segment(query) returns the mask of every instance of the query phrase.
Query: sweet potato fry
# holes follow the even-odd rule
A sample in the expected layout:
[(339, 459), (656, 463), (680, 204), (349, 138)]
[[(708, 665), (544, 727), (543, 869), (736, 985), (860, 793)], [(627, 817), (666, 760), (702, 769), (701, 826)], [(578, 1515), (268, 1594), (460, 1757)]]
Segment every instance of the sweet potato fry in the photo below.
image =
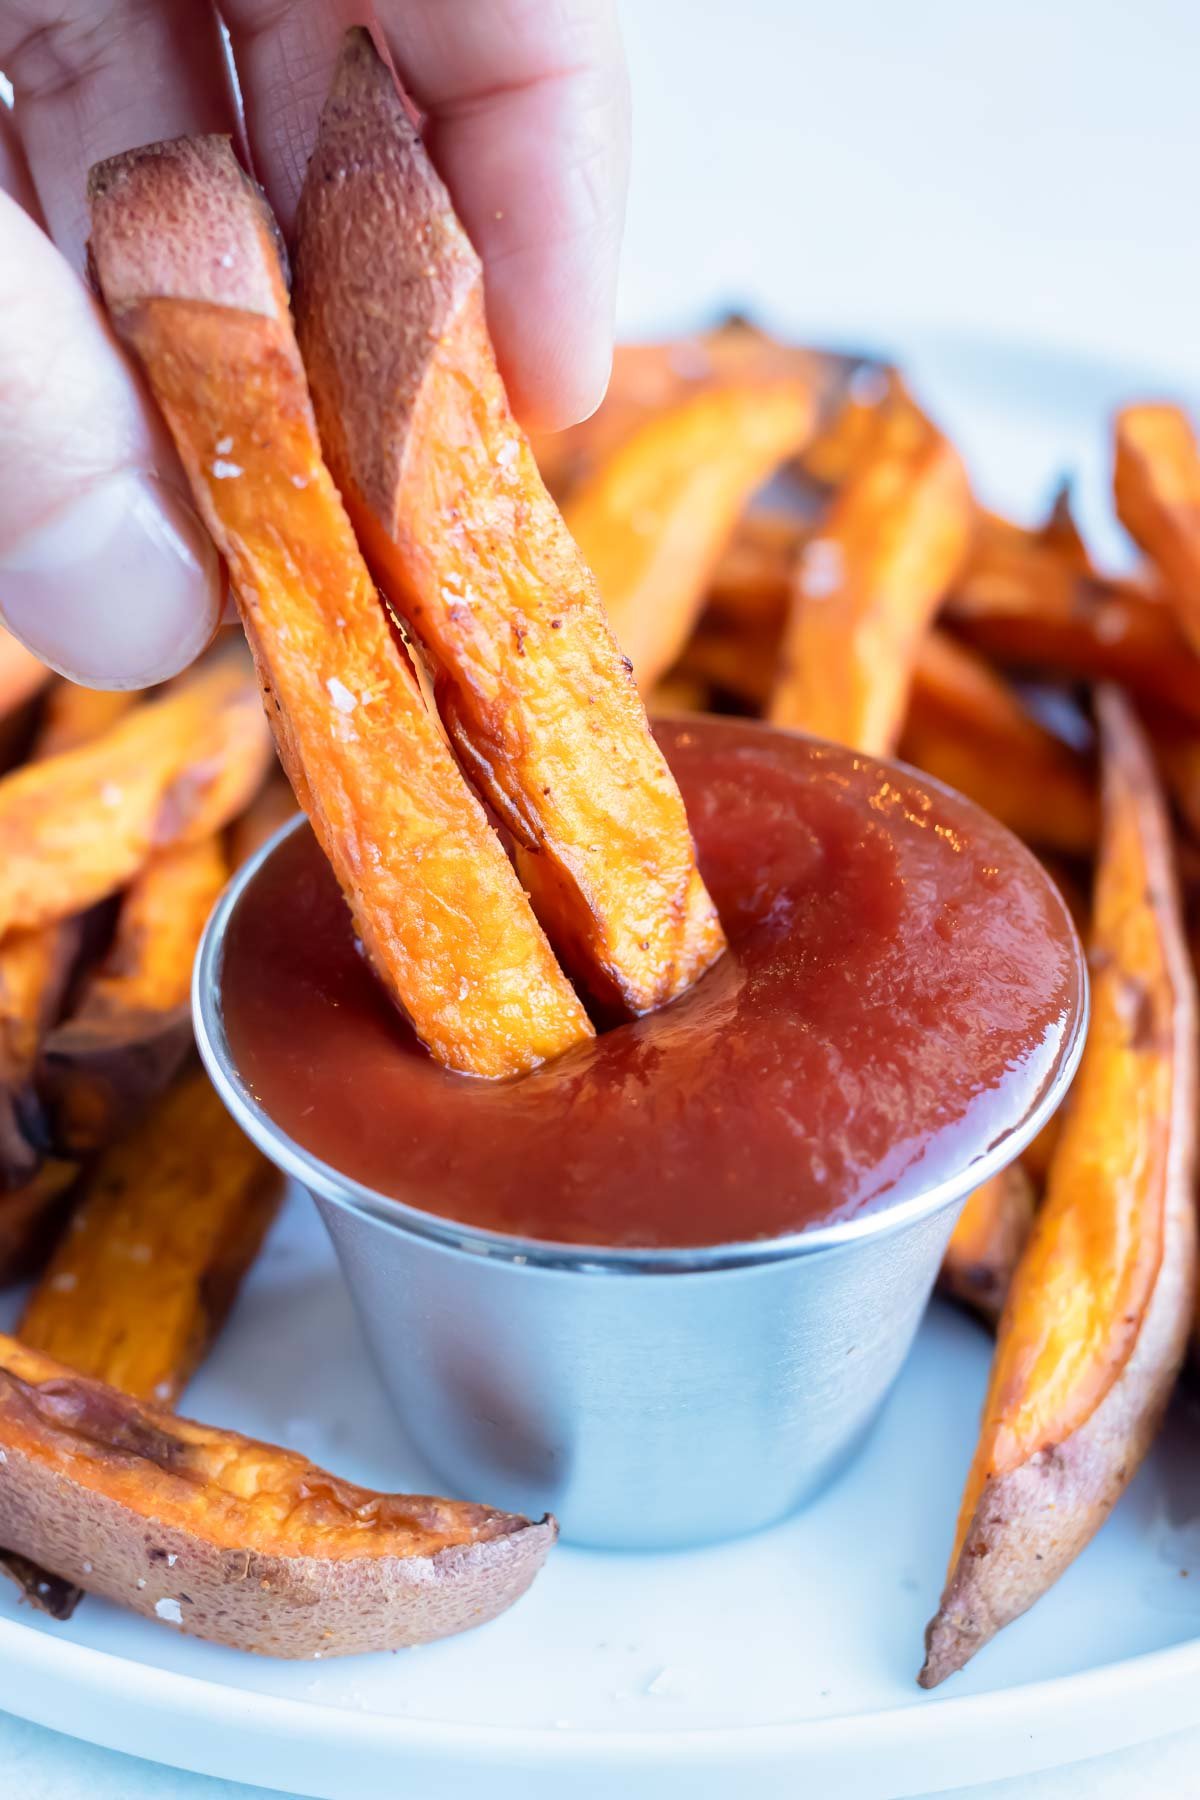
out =
[(1074, 679), (1114, 680), (1151, 704), (1165, 703), (1192, 720), (1200, 720), (1200, 660), (1193, 654), (1172, 611), (1159, 596), (1134, 582), (1081, 574), (1061, 552), (1035, 534), (986, 517), (979, 522), (968, 565), (947, 601), (946, 617), (981, 650), (1004, 663)]
[(1200, 451), (1192, 425), (1181, 408), (1168, 404), (1137, 404), (1119, 411), (1115, 423), (1114, 497), (1118, 518), (1157, 568), (1179, 623), (1194, 649), (1200, 650)]
[(68, 1017), (46, 1034), (39, 1067), (38, 1092), (47, 1117), (50, 1142), (59, 1156), (84, 1156), (100, 1148), (130, 1126), (179, 1071), (191, 1047), (190, 989), (193, 960), (204, 926), (230, 872), (221, 834), (215, 834), (153, 853), (124, 892), (111, 946), (100, 964), (88, 974)]
[(803, 446), (813, 426), (811, 400), (803, 383), (784, 376), (769, 382), (751, 379), (722, 385), (682, 402), (645, 424), (579, 487), (565, 506), (567, 524), (595, 573), (616, 637), (631, 660), (639, 685), (646, 689), (677, 659), (702, 608), (707, 587), (737, 519), (751, 495), (781, 463)]
[(779, 631), (787, 615), (795, 561), (807, 528), (797, 515), (772, 512), (749, 512), (740, 521), (714, 569), (705, 601), (705, 620), (746, 629), (762, 628)]
[(0, 1289), (26, 1279), (31, 1274), (49, 1248), (59, 1225), (66, 1201), (79, 1173), (74, 1164), (50, 1160), (42, 1163), (24, 1186), (0, 1195)]
[(11, 634), (0, 627), (0, 717), (14, 712), (41, 690), (51, 679), (51, 670)]
[(564, 431), (534, 437), (533, 446), (539, 469), (549, 489), (561, 503), (625, 442), (656, 415), (723, 383), (785, 376), (805, 382), (812, 393), (815, 419), (835, 430), (848, 394), (864, 395), (878, 379), (878, 365), (862, 357), (787, 344), (738, 316), (706, 331), (664, 342), (617, 344), (605, 401), (588, 419)]
[(260, 673), (282, 761), (351, 905), (358, 931), (378, 973), (435, 1057), (456, 1069), (492, 1076), (518, 1074), (591, 1034), (583, 1008), (557, 965), (497, 836), (458, 770), (384, 612), (321, 454), (270, 216), (223, 139), (210, 138), (145, 147), (97, 167), (91, 177), (92, 259), (116, 331), (139, 359), (170, 426), (202, 515), (224, 555)]
[(521, 1595), (537, 1573), (557, 1534), (552, 1518), (536, 1522), (469, 1503), (421, 1496), (374, 1494), (316, 1468), (294, 1452), (174, 1417), (75, 1372), (6, 1336), (0, 1341), (0, 1541), (72, 1583), (198, 1637), (248, 1650), (288, 1657), (321, 1657), (401, 1647), (449, 1635), (493, 1618)]
[(25, 766), (0, 780), (0, 932), (28, 927), (73, 914), (116, 891), (137, 872), (154, 850), (175, 842), (191, 842), (217, 829), (244, 807), (261, 782), (270, 749), (252, 678), (241, 657), (224, 655), (204, 666), (161, 700), (137, 707), (98, 739), (76, 750)]
[(938, 1291), (978, 1314), (987, 1323), (994, 1326), (999, 1319), (1012, 1278), (1032, 1225), (1035, 1209), (1035, 1194), (1029, 1175), (1018, 1162), (983, 1184), (969, 1196), (947, 1246), (938, 1278)]
[(899, 742), (902, 757), (968, 795), (1030, 843), (1070, 854), (1088, 854), (1094, 845), (1097, 825), (1096, 798), (1085, 761), (1033, 718), (1001, 676), (975, 652), (942, 632), (932, 631), (918, 651), (909, 712)]
[[(45, 1033), (54, 1022), (81, 947), (82, 923), (78, 918), (68, 918), (8, 933), (0, 942), (0, 1187), (24, 1183), (29, 1219), (25, 1228), (29, 1232), (40, 1185), (32, 1180), (47, 1136), (40, 1103), (33, 1090), (33, 1079)], [(33, 761), (74, 750), (112, 725), (133, 703), (133, 695), (85, 690), (67, 681), (56, 681), (46, 698), (31, 754)], [(50, 1206), (55, 1194), (45, 1191), (46, 1205)]]
[(202, 1070), (188, 1072), (159, 1100), (137, 1130), (105, 1152), (86, 1179), (70, 1225), (30, 1299), (17, 1331), (23, 1343), (137, 1397), (165, 1406), (173, 1405), (222, 1325), (279, 1202), (280, 1179), (233, 1122)]
[[(481, 265), (424, 150), (391, 75), (364, 30), (348, 33), (317, 136), (299, 210), (295, 302), (298, 334), (328, 463), (380, 582), (433, 671), (438, 706), (464, 768), (516, 844), (518, 866), (559, 956), (605, 1005), (639, 1015), (673, 998), (722, 952), (724, 937), (698, 872), (683, 804), (599, 601), (595, 583), (538, 473), (528, 442), (511, 414), (485, 325)], [(802, 436), (813, 411), (807, 384), (787, 382), (780, 393), (756, 387), (741, 449), (728, 450), (736, 402), (722, 389), (723, 427), (657, 464), (653, 480), (671, 485), (693, 459), (709, 494), (703, 517), (691, 523), (689, 543), (710, 531), (722, 457), (763, 467), (766, 444)], [(626, 466), (619, 507), (598, 542), (581, 526), (588, 504), (578, 497), (571, 517), (583, 551), (612, 556), (614, 534), (629, 536), (628, 507), (653, 503)]]
[[(278, 1206), (282, 1180), (234, 1124), (202, 1070), (186, 1075), (131, 1136), (108, 1151), (86, 1177), (70, 1223), (26, 1307), (18, 1330), (23, 1343), (135, 1397), (172, 1406), (219, 1332)], [(28, 1559), (0, 1551), (0, 1567), (21, 1587), (32, 1604), (61, 1620), (71, 1616), (82, 1592)], [(5, 1212), (0, 1201), (0, 1241)]]
[(922, 1685), (937, 1685), (1043, 1593), (1098, 1530), (1150, 1447), (1184, 1353), (1195, 1297), (1194, 1171), (1196, 1024), (1195, 986), (1179, 915), (1167, 817), (1146, 743), (1134, 716), (1117, 690), (1099, 696), (1103, 767), (1103, 819), (1095, 902), (1092, 1014), (1088, 1040), (1050, 1171), (1048, 1189), (1004, 1308), (978, 1448), (968, 1477), (947, 1586), (929, 1631)]
[(821, 530), (805, 542), (795, 569), (791, 605), (769, 717), (777, 725), (799, 729), (876, 755), (892, 753), (905, 715), (913, 666), (921, 640), (967, 553), (973, 508), (964, 470), (954, 449), (913, 406), (902, 399), (881, 414), (869, 445), (837, 497)]

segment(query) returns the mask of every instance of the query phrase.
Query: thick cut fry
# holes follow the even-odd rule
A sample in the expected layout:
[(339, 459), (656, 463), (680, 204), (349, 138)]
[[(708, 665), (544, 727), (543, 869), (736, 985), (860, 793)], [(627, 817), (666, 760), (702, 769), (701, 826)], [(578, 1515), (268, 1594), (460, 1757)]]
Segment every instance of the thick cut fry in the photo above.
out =
[(787, 615), (794, 566), (807, 527), (796, 515), (771, 512), (750, 512), (742, 518), (712, 573), (705, 605), (705, 620), (728, 626), (779, 631)]
[(683, 401), (645, 424), (578, 488), (565, 507), (566, 522), (594, 572), (617, 639), (631, 660), (639, 686), (647, 689), (678, 657), (703, 606), (706, 590), (745, 503), (774, 469), (804, 446), (813, 424), (811, 401), (804, 383), (784, 377), (769, 382), (750, 380), (720, 386)]
[(972, 501), (962, 465), (952, 446), (914, 409), (903, 400), (881, 415), (871, 443), (838, 495), (820, 532), (806, 541), (796, 565), (789, 618), (769, 714), (771, 722), (885, 757), (893, 751), (906, 711), (912, 671), (920, 643), (967, 552), (972, 521)]
[[(40, 1185), (32, 1181), (47, 1135), (40, 1102), (32, 1086), (45, 1032), (54, 1023), (80, 949), (83, 928), (78, 918), (67, 918), (7, 934), (0, 943), (0, 1186), (24, 1183), (31, 1216)], [(132, 695), (83, 689), (67, 681), (56, 681), (47, 696), (31, 753), (34, 761), (73, 750), (113, 725), (133, 703)], [(47, 1192), (46, 1205), (50, 1206), (55, 1194)]]
[(190, 987), (194, 958), (206, 921), (228, 877), (229, 866), (219, 833), (153, 853), (123, 895), (112, 945), (100, 965), (89, 974), (69, 1016), (46, 1035), (39, 1071), (38, 1091), (46, 1112), (50, 1142), (58, 1155), (83, 1156), (103, 1147), (131, 1125), (180, 1070), (191, 1046)]
[(910, 708), (900, 740), (901, 757), (963, 792), (1029, 842), (1071, 855), (1089, 853), (1096, 842), (1097, 802), (1085, 761), (1032, 717), (1009, 686), (977, 653), (942, 632), (932, 631), (918, 651)]
[(1118, 518), (1157, 568), (1181, 627), (1195, 650), (1200, 650), (1200, 451), (1191, 422), (1179, 407), (1167, 404), (1139, 404), (1122, 409), (1115, 422), (1114, 496)]
[(0, 628), (0, 716), (14, 712), (41, 690), (51, 680), (51, 670), (11, 634)]
[[(698, 872), (683, 803), (608, 624), (592, 577), (541, 480), (528, 442), (511, 415), (485, 324), (481, 266), (424, 151), (391, 75), (364, 30), (348, 33), (322, 119), (300, 206), (295, 300), (298, 332), (328, 463), (381, 583), (431, 666), (439, 708), (466, 772), (509, 831), (536, 909), (561, 956), (604, 1004), (639, 1015), (675, 997), (721, 953), (724, 937)], [(745, 441), (773, 439), (786, 412), (789, 433), (802, 435), (813, 409), (809, 387), (795, 382), (778, 396), (757, 389)], [(728, 416), (718, 438), (693, 441), (689, 454), (710, 484), (735, 421)], [(617, 514), (598, 547), (583, 533), (580, 545), (610, 553), (634, 497), (623, 489)], [(688, 535), (695, 542), (711, 527), (712, 504)], [(655, 479), (679, 479), (660, 456)]]
[(1200, 720), (1200, 660), (1193, 654), (1172, 611), (1158, 595), (1134, 583), (1080, 573), (1069, 558), (1039, 535), (985, 516), (978, 525), (968, 565), (947, 603), (947, 618), (981, 650), (1007, 664), (1076, 679), (1114, 680), (1151, 703), (1166, 703), (1191, 720)]
[(261, 782), (269, 753), (269, 737), (262, 720), (252, 677), (242, 658), (225, 655), (204, 666), (162, 700), (140, 706), (96, 740), (76, 750), (22, 767), (0, 781), (0, 932), (33, 926), (72, 914), (113, 893), (135, 875), (155, 849), (177, 842), (191, 842), (216, 830), (243, 808)]
[(1032, 1182), (1020, 1164), (1014, 1164), (980, 1186), (969, 1196), (947, 1246), (938, 1278), (938, 1291), (976, 1313), (991, 1326), (997, 1323), (1016, 1267), (1028, 1237), (1035, 1213), (1035, 1197)]
[(625, 442), (654, 417), (707, 390), (726, 383), (787, 377), (806, 383), (812, 395), (815, 421), (835, 429), (849, 394), (864, 396), (879, 382), (880, 365), (862, 357), (787, 344), (738, 316), (710, 330), (665, 342), (617, 344), (605, 401), (588, 419), (564, 431), (535, 437), (532, 444), (543, 479), (561, 503)]
[(39, 1264), (56, 1234), (69, 1195), (79, 1173), (74, 1164), (46, 1160), (24, 1186), (0, 1195), (0, 1288), (8, 1287), (27, 1278)]
[[(219, 1332), (279, 1204), (281, 1179), (235, 1125), (202, 1070), (185, 1077), (132, 1136), (108, 1151), (87, 1176), (67, 1229), (26, 1308), (19, 1329), (22, 1343), (141, 1399), (172, 1406)], [(0, 1566), (22, 1588), (30, 1602), (59, 1620), (70, 1617), (82, 1592), (29, 1560), (0, 1551)]]
[(405, 1646), (452, 1634), (495, 1617), (521, 1595), (537, 1572), (557, 1535), (553, 1519), (536, 1523), (478, 1505), (423, 1496), (374, 1494), (314, 1467), (297, 1453), (173, 1417), (0, 1336), (0, 1542), (89, 1591), (194, 1635), (239, 1648), (287, 1657), (321, 1657)]
[(559, 968), (480, 803), (468, 790), (394, 637), (321, 454), (269, 214), (224, 140), (212, 138), (150, 146), (101, 165), (91, 173), (92, 258), (118, 334), (138, 357), (171, 428), (201, 513), (227, 560), (285, 768), (345, 892), (374, 967), (434, 1055), (453, 1068), (490, 1076), (518, 1074), (591, 1034), (585, 1012)]
[(1131, 710), (1114, 689), (1099, 696), (1103, 762), (1103, 823), (1095, 901), (1091, 1026), (1040, 1211), (1005, 1305), (978, 1446), (965, 1490), (948, 1583), (928, 1636), (923, 1686), (943, 1681), (1046, 1590), (1101, 1526), (1151, 1444), (1184, 1354), (1195, 1293), (1194, 1173), (1196, 1022), (1195, 986), (1179, 915), (1168, 823), (1147, 747)]
[(278, 1205), (280, 1178), (232, 1120), (202, 1070), (194, 1070), (163, 1096), (134, 1134), (108, 1150), (87, 1177), (70, 1225), (29, 1301), (18, 1330), (22, 1342), (134, 1396), (161, 1405), (173, 1405), (221, 1327)]

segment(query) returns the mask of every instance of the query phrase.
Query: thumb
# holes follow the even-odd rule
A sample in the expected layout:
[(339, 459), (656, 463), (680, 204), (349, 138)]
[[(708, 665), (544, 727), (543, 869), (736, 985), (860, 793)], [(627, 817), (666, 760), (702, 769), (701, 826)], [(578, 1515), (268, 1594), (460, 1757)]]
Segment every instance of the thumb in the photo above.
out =
[(204, 649), (219, 623), (222, 587), (217, 553), (187, 502), (172, 452), (93, 299), (49, 240), (15, 201), (0, 192), (0, 611), (10, 630), (46, 663), (79, 682), (98, 687), (141, 687), (175, 674)]

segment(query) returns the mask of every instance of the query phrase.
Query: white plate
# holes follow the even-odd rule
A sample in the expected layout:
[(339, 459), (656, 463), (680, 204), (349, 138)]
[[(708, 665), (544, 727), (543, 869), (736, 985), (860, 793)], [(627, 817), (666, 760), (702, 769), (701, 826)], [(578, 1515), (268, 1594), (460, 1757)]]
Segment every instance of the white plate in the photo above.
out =
[[(1196, 1722), (1200, 1705), (1200, 1421), (1184, 1404), (1109, 1525), (1050, 1595), (934, 1696), (915, 1688), (923, 1627), (936, 1601), (987, 1367), (988, 1339), (974, 1324), (937, 1305), (891, 1403), (859, 1461), (820, 1503), (777, 1529), (726, 1546), (672, 1555), (616, 1555), (559, 1548), (526, 1600), (486, 1629), (423, 1650), (330, 1663), (276, 1664), (198, 1643), (89, 1599), (66, 1627), (38, 1618), (0, 1583), (0, 1691), (5, 1709), (104, 1745), (194, 1770), (337, 1800), (474, 1798), (484, 1778), (491, 1798), (658, 1800), (673, 1775), (696, 1800), (750, 1791), (760, 1800), (795, 1795), (799, 1770), (808, 1792), (874, 1800), (996, 1778), (1106, 1751)], [(387, 1489), (436, 1485), (393, 1426), (315, 1214), (294, 1195), (219, 1347), (187, 1397), (190, 1413), (289, 1443), (350, 1477)], [(1086, 511), (1100, 517), (1105, 413), (1123, 394), (1171, 384), (1047, 357), (943, 342), (902, 346), (923, 391), (964, 443), (986, 500), (1029, 513), (1063, 468), (1083, 466), (1093, 482)]]

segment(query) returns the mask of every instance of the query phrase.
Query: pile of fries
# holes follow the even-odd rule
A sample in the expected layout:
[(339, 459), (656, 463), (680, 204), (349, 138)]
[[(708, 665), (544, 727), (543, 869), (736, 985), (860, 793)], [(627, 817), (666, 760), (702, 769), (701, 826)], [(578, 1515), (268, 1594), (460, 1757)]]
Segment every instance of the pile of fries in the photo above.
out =
[[(511, 417), (486, 333), (479, 266), (382, 63), (361, 31), (344, 49), (301, 203), (293, 321), (271, 220), (223, 140), (182, 140), (117, 157), (92, 174), (93, 263), (109, 313), (166, 415), (202, 514), (226, 558), (255, 660), (228, 646), (155, 695), (90, 694), (52, 678), (16, 644), (0, 638), (0, 1282), (37, 1277), (14, 1337), (0, 1337), (0, 1536), (4, 1565), (38, 1605), (68, 1617), (82, 1587), (202, 1636), (267, 1653), (320, 1656), (418, 1642), (491, 1618), (526, 1588), (552, 1546), (555, 1524), (429, 1497), (368, 1494), (279, 1448), (176, 1418), (171, 1410), (221, 1323), (279, 1201), (273, 1174), (230, 1122), (195, 1062), (186, 1002), (199, 931), (227, 875), (295, 805), (272, 761), (260, 683), (282, 761), (345, 892), (373, 965), (436, 1058), (473, 1075), (517, 1075), (593, 1034), (576, 983), (606, 1017), (631, 1017), (668, 1002), (722, 953), (722, 931), (697, 869), (681, 801), (641, 707), (738, 713), (919, 765), (997, 814), (1044, 859), (1091, 946), (1091, 1029), (1069, 1105), (1016, 1166), (973, 1195), (950, 1244), (941, 1284), (996, 1328), (995, 1364), (943, 1599), (928, 1634), (923, 1684), (939, 1683), (1045, 1591), (1103, 1522), (1151, 1444), (1182, 1364), (1197, 1304), (1193, 1180), (1198, 1020), (1185, 897), (1200, 902), (1200, 452), (1178, 408), (1136, 404), (1116, 420), (1114, 505), (1146, 560), (1127, 578), (1098, 571), (1061, 493), (1042, 526), (1026, 529), (981, 508), (957, 451), (890, 366), (782, 344), (740, 320), (695, 339), (620, 351), (605, 406), (583, 426), (531, 447)], [(374, 586), (379, 569), (408, 635), (392, 628)], [(388, 307), (403, 292), (415, 310), (397, 331)], [(507, 830), (516, 870), (482, 804)]]
[[(971, 1196), (946, 1255), (940, 1285), (997, 1330), (994, 1368), (942, 1604), (929, 1630), (923, 1685), (939, 1683), (1045, 1591), (1101, 1525), (1151, 1444), (1183, 1361), (1196, 1303), (1193, 1179), (1196, 1041), (1195, 979), (1187, 941), (1200, 948), (1200, 454), (1188, 419), (1173, 405), (1130, 405), (1114, 423), (1115, 512), (1145, 557), (1135, 574), (1117, 578), (1096, 569), (1061, 490), (1042, 525), (1029, 530), (978, 505), (959, 457), (893, 368), (783, 346), (738, 320), (700, 338), (618, 351), (609, 397), (594, 419), (540, 448), (545, 473), (600, 570), (607, 604), (654, 709), (737, 713), (834, 740), (871, 755), (897, 755), (965, 792), (1029, 843), (1059, 884), (1091, 952), (1092, 1017), (1084, 1059), (1067, 1105), (1020, 1162)], [(755, 383), (806, 370), (817, 426), (800, 454), (776, 461), (765, 487), (756, 443), (739, 422), (754, 413)]]

